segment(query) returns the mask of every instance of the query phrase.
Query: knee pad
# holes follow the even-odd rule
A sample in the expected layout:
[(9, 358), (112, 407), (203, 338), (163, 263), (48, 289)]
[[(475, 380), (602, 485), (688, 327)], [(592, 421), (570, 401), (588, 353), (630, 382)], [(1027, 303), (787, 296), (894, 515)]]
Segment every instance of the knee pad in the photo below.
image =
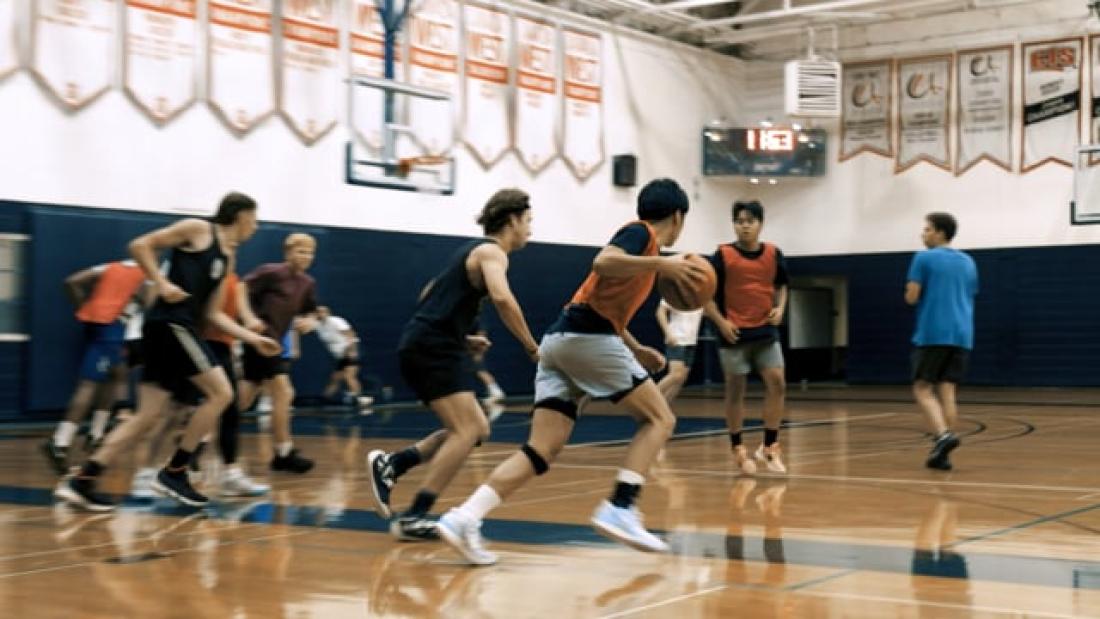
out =
[(522, 453), (529, 459), (535, 471), (536, 475), (540, 476), (548, 471), (549, 467), (548, 463), (528, 444), (524, 444), (521, 448)]

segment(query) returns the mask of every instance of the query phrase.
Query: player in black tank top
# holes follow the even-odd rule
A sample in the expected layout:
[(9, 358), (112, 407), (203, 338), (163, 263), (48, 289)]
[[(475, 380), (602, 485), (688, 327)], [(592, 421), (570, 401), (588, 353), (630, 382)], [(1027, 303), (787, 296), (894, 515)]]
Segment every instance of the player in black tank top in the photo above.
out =
[(190, 251), (180, 247), (173, 247), (169, 256), (164, 265), (164, 275), (167, 280), (189, 294), (184, 300), (176, 302), (170, 302), (159, 296), (152, 308), (146, 313), (146, 322), (165, 321), (197, 328), (204, 319), (207, 305), (226, 275), (229, 258), (223, 250), (215, 232), (215, 224), (210, 222), (210, 233), (213, 240), (206, 249)]
[(466, 335), (470, 335), (479, 313), (482, 301), (488, 293), (483, 285), (479, 288), (474, 286), (467, 271), (467, 260), (472, 252), (483, 244), (497, 242), (490, 237), (471, 241), (461, 246), (451, 257), (447, 268), (429, 283), (417, 305), (414, 315), (406, 325), (397, 350), (432, 349), (443, 347), (453, 347), (465, 353), (467, 349)]
[[(221, 311), (221, 282), (232, 267), (236, 247), (252, 236), (256, 228), (256, 203), (240, 193), (225, 196), (212, 222), (189, 218), (139, 237), (130, 244), (130, 252), (156, 286), (158, 301), (146, 317), (144, 332), (146, 364), (135, 417), (115, 430), (81, 468), (79, 473), (61, 479), (54, 496), (77, 506), (94, 511), (111, 511), (114, 507), (110, 500), (95, 491), (96, 479), (110, 463), (154, 425), (172, 395), (189, 380), (206, 398), (193, 415), (173, 457), (152, 482), (153, 490), (192, 506), (204, 506), (208, 499), (191, 487), (185, 472), (202, 437), (209, 432), (234, 394), (226, 376), (195, 329), (199, 322), (207, 321), (254, 346), (277, 353), (280, 344), (243, 328)], [(172, 249), (171, 260), (164, 274), (158, 269), (156, 250)]]
[(414, 314), (403, 331), (398, 352), (402, 376), (413, 392), (439, 416), (445, 428), (392, 455), (376, 449), (368, 455), (373, 494), (379, 514), (390, 517), (389, 494), (395, 479), (422, 461), (430, 461), (428, 473), (410, 508), (391, 524), (391, 532), (401, 540), (435, 539), (434, 523), (425, 517), (437, 498), (457, 472), (474, 446), (488, 435), (488, 422), (476, 398), (476, 371), (470, 351), (488, 348), (488, 339), (471, 335), (483, 298), (491, 298), (508, 330), (521, 342), (532, 359), (537, 359), (537, 345), (507, 282), (508, 253), (524, 247), (530, 235), (530, 208), (527, 194), (514, 188), (498, 191), (484, 207), (478, 221), (487, 237), (469, 241), (455, 252), (445, 268), (422, 292)]

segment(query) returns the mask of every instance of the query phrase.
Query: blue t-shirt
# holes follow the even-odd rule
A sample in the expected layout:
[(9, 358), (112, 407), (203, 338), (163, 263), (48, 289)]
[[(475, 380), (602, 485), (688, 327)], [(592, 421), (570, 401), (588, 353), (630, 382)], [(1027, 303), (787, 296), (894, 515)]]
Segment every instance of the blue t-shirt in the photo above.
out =
[(916, 253), (909, 269), (908, 281), (921, 285), (921, 293), (917, 308), (916, 329), (911, 342), (917, 346), (957, 346), (968, 350), (973, 348), (974, 330), (974, 298), (978, 291), (978, 276), (976, 266), (972, 258), (965, 253), (949, 247), (939, 247)]

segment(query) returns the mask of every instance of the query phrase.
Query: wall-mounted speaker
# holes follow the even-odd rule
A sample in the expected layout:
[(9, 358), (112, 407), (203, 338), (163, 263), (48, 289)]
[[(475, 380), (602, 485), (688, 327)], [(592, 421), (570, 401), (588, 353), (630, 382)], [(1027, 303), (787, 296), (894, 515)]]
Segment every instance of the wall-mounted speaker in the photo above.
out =
[(613, 155), (612, 162), (613, 185), (619, 187), (632, 187), (636, 185), (636, 175), (637, 159), (635, 155), (631, 154)]

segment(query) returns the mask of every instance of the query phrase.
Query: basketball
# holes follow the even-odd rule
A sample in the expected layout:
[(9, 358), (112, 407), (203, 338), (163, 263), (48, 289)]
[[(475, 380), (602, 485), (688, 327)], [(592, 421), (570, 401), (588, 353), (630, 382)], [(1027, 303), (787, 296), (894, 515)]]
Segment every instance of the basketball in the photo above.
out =
[(658, 294), (672, 307), (681, 311), (689, 311), (696, 310), (704, 306), (715, 294), (717, 283), (717, 279), (714, 269), (706, 259), (696, 254), (686, 254), (683, 259), (692, 261), (703, 269), (705, 277), (686, 290), (671, 280), (659, 277), (657, 283)]

